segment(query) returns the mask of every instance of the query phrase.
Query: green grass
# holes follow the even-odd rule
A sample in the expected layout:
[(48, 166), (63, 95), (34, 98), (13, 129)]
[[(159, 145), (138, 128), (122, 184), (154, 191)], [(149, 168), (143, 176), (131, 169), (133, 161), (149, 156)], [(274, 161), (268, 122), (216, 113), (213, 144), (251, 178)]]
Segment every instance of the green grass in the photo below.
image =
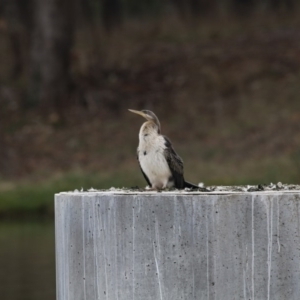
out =
[(34, 215), (53, 216), (54, 206), (54, 194), (64, 191), (72, 191), (76, 189), (80, 190), (82, 189), (86, 190), (91, 188), (100, 189), (106, 189), (113, 186), (118, 187), (129, 187), (136, 185), (135, 182), (141, 183), (142, 178), (137, 178), (137, 180), (132, 179), (139, 176), (139, 174), (133, 175), (135, 174), (117, 174), (111, 173), (103, 175), (96, 174), (70, 173), (41, 182), (37, 182), (31, 181), (12, 184), (4, 184), (0, 185), (0, 216), (19, 216)]
[[(145, 187), (146, 183), (143, 178), (137, 166), (133, 169), (126, 170), (121, 168), (118, 173), (109, 171), (104, 174), (94, 173), (83, 173), (79, 172), (60, 175), (41, 182), (30, 181), (12, 184), (8, 184), (0, 183), (0, 217), (9, 217), (44, 216), (52, 218), (54, 211), (54, 194), (64, 191), (85, 190), (92, 188), (99, 189), (106, 189), (112, 187), (125, 187), (129, 188), (134, 186)], [(268, 159), (260, 160), (246, 159), (243, 161), (238, 162), (231, 160), (217, 162), (212, 159), (207, 161), (201, 160), (197, 162), (187, 160), (185, 166), (185, 176), (187, 180), (195, 183), (204, 182), (205, 185), (245, 185), (266, 184), (271, 182), (276, 183), (280, 181), (284, 183), (299, 183), (299, 178), (300, 172), (298, 156), (295, 154), (289, 158), (272, 157)]]

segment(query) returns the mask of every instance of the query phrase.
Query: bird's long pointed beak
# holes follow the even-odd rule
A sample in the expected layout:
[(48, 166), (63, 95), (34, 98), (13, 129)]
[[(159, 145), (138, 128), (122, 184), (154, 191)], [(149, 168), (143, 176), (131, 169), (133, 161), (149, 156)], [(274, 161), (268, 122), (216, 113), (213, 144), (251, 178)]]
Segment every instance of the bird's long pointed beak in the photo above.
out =
[(141, 111), (134, 110), (130, 109), (128, 109), (130, 112), (140, 115), (146, 119), (149, 120), (149, 119), (148, 115)]

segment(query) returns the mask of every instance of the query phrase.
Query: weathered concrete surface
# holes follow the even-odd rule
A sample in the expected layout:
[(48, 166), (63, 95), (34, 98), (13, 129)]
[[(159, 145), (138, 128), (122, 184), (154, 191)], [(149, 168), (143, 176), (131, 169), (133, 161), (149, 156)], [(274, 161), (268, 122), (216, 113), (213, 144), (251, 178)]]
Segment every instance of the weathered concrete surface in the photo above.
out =
[(209, 299), (224, 300), (242, 299), (273, 300), (298, 300), (300, 296), (300, 248), (299, 191), (292, 192), (268, 192), (215, 194), (179, 193), (95, 193), (62, 193), (56, 195), (55, 205), (57, 276), (57, 300), (149, 300)]

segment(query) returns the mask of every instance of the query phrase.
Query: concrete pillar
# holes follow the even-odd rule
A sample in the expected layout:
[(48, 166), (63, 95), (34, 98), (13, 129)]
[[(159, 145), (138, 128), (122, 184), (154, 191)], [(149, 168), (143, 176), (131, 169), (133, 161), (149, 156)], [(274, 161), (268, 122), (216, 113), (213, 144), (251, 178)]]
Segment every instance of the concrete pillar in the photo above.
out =
[(204, 299), (229, 300), (237, 299), (278, 300), (298, 300), (300, 296), (300, 216), (299, 199), (300, 191), (288, 192), (239, 192), (235, 193), (165, 192), (107, 192), (60, 193), (56, 195), (55, 202), (57, 281), (57, 300), (180, 300)]

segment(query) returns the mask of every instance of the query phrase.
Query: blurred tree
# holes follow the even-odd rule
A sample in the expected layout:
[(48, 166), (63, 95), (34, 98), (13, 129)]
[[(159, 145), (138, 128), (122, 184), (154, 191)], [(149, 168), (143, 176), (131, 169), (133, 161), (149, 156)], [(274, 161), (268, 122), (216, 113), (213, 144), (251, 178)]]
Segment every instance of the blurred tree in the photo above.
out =
[(294, 9), (295, 5), (295, 1), (293, 0), (270, 0), (270, 2), (272, 9), (277, 10), (283, 9), (290, 10)]
[(89, 23), (94, 24), (101, 21), (104, 27), (107, 31), (110, 31), (117, 27), (121, 26), (123, 19), (123, 11), (124, 9), (122, 0), (77, 0), (78, 4), (79, 11), (77, 13), (79, 19), (84, 20), (85, 23)]
[(192, 15), (196, 16), (200, 14), (206, 14), (210, 12), (215, 8), (216, 4), (214, 0), (189, 0), (189, 4), (191, 13)]
[(146, 0), (142, 1), (136, 0), (123, 0), (125, 15), (132, 17), (132, 16), (136, 17), (147, 16), (156, 16), (160, 14), (169, 2), (170, 1), (177, 1), (175, 0)]
[(233, 9), (237, 14), (242, 15), (247, 15), (251, 13), (254, 9), (256, 4), (256, 1), (254, 0), (232, 0), (232, 5)]
[(34, 8), (34, 13), (33, 32), (31, 44), (31, 68), (29, 97), (26, 105), (37, 105), (46, 110), (54, 110), (60, 114), (68, 107), (70, 79), (70, 53), (73, 43), (74, 23), (73, 12), (74, 4), (72, 0), (33, 0)]
[(180, 17), (185, 18), (189, 15), (189, 2), (184, 0), (171, 0), (171, 1), (175, 8), (177, 12)]
[(10, 42), (11, 52), (13, 59), (12, 73), (9, 75), (14, 79), (18, 77), (22, 73), (24, 66), (24, 54), (26, 46), (29, 36), (31, 21), (30, 9), (31, 7), (31, 0), (5, 0), (0, 3), (1, 13), (1, 17), (5, 20), (6, 28), (6, 33)]
[(215, 0), (189, 0), (187, 1), (183, 0), (172, 0), (172, 2), (181, 17), (188, 18), (191, 16), (197, 16), (202, 14), (203, 15), (209, 13), (215, 9), (216, 5), (216, 4)]
[[(91, 0), (78, 0), (78, 4), (76, 12), (76, 18), (79, 17), (78, 19), (81, 20), (81, 19), (85, 21), (84, 22), (91, 20), (93, 13), (92, 9)], [(94, 0), (93, 1), (94, 3)]]
[(102, 14), (103, 24), (106, 30), (109, 31), (121, 25), (122, 21), (123, 12), (122, 1), (120, 0), (102, 0)]

